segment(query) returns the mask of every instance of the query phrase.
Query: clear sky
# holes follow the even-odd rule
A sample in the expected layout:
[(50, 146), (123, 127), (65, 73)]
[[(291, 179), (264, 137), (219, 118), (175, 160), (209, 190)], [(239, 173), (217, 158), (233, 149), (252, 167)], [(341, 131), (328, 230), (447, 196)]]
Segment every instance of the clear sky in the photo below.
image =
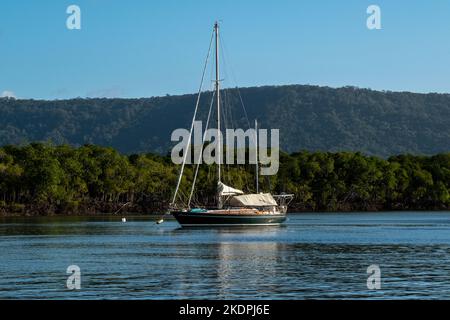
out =
[[(57, 99), (76, 97), (145, 97), (169, 94), (191, 93), (197, 90), (213, 24), (216, 19), (220, 20), (224, 38), (227, 67), (231, 70), (224, 83), (228, 86), (243, 86), (297, 84), (313, 84), (337, 87), (348, 85), (384, 90), (427, 92), (450, 92), (450, 0), (425, 1), (419, 0), (351, 0), (339, 1), (309, 0), (224, 0), (220, 1), (188, 0), (2, 0), (0, 4), (0, 95), (14, 95), (20, 98)], [(381, 7), (382, 30), (370, 30), (366, 27), (367, 7), (373, 3)], [(81, 30), (66, 29), (67, 7), (76, 3), (81, 9)]]

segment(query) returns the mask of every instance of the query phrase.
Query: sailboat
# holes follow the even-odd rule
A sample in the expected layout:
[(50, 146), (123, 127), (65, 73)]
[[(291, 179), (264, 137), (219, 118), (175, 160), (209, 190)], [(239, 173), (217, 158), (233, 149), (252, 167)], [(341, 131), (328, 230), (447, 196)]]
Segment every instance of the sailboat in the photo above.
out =
[[(259, 187), (258, 176), (259, 168), (258, 161), (256, 158), (256, 193), (252, 194), (245, 194), (243, 191), (224, 184), (221, 179), (221, 164), (222, 150), (220, 150), (221, 144), (219, 140), (217, 171), (217, 177), (216, 204), (214, 208), (200, 207), (191, 207), (191, 201), (196, 181), (198, 170), (198, 165), (195, 174), (190, 196), (187, 205), (178, 205), (176, 202), (186, 161), (186, 152), (181, 168), (176, 189), (174, 194), (169, 213), (173, 215), (178, 222), (183, 227), (224, 226), (241, 226), (278, 225), (286, 221), (287, 217), (287, 209), (290, 202), (293, 198), (292, 194), (273, 195), (270, 193), (259, 193)], [(214, 25), (213, 36), (215, 40), (215, 102), (217, 109), (217, 128), (220, 133), (221, 127), (220, 73), (219, 70), (219, 25), (217, 21)], [(193, 119), (188, 143), (188, 147), (190, 147), (192, 133), (197, 112), (199, 99), (198, 97)], [(256, 139), (256, 151), (258, 147), (257, 124), (255, 119)], [(211, 37), (210, 50), (208, 53), (207, 61), (211, 50), (211, 46), (213, 39)], [(199, 98), (201, 91), (202, 85), (200, 85)]]

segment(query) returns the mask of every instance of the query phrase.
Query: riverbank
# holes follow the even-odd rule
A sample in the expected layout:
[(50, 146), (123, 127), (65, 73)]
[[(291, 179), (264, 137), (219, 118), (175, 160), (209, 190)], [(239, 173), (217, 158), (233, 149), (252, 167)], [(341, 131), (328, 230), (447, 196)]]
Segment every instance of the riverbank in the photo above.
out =
[[(167, 211), (130, 211), (105, 211), (91, 212), (87, 211), (83, 212), (57, 213), (35, 213), (31, 212), (21, 213), (0, 211), (0, 218), (17, 218), (24, 217), (22, 218), (45, 217), (53, 218), (64, 217), (97, 217), (101, 218), (108, 217), (143, 217), (158, 218), (165, 215), (171, 219), (171, 215), (166, 215)], [(450, 208), (444, 208), (432, 210), (426, 209), (412, 209), (368, 210), (356, 210), (324, 211), (296, 210), (295, 208), (288, 210), (288, 214), (325, 214), (340, 213), (344, 214), (349, 213), (374, 213), (372, 214), (391, 212), (396, 212), (400, 213), (405, 212), (448, 212), (450, 215)]]
[(155, 215), (155, 216), (163, 214), (168, 211), (161, 206), (155, 206), (151, 209), (145, 208), (139, 205), (127, 203), (92, 203), (90, 204), (80, 205), (76, 207), (72, 207), (68, 209), (64, 206), (50, 205), (40, 204), (42, 205), (21, 205), (13, 204), (8, 206), (0, 207), (0, 216), (11, 217), (18, 217), (49, 216), (96, 216), (119, 215), (137, 215), (142, 216)]

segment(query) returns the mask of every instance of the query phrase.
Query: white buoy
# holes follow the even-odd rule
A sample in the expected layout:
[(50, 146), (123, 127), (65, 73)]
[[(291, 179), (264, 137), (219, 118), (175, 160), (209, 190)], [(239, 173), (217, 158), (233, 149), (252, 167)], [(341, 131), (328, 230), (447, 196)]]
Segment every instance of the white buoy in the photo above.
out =
[(126, 218), (124, 217), (123, 216), (122, 221), (123, 223), (127, 222)]
[(164, 219), (161, 219), (157, 221), (157, 224), (162, 224), (164, 221)]

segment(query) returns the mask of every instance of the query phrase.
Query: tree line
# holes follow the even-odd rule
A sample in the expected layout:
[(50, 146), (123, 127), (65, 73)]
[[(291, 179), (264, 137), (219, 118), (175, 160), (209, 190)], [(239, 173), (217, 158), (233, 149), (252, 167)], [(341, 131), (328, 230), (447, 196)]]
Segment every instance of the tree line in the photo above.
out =
[[(179, 166), (172, 164), (170, 157), (156, 154), (140, 154), (124, 155), (112, 148), (89, 145), (74, 147), (67, 145), (52, 146), (41, 142), (20, 146), (11, 145), (0, 148), (0, 213), (22, 215), (81, 214), (112, 213), (120, 209), (127, 212), (140, 213), (155, 213), (167, 210), (177, 181)], [(280, 169), (276, 176), (261, 178), (260, 184), (261, 190), (274, 193), (293, 193), (295, 197), (291, 205), (291, 211), (357, 211), (380, 210), (450, 210), (450, 153), (427, 156), (399, 155), (385, 159), (356, 152), (313, 152), (303, 151), (290, 154), (284, 153), (280, 154)], [(214, 166), (200, 166), (193, 201), (193, 205), (202, 203), (213, 204), (216, 178)], [(224, 165), (223, 182), (248, 192), (254, 192), (254, 166), (230, 166)], [(189, 195), (194, 174), (194, 166), (187, 166), (181, 185), (179, 201), (185, 201)]]

